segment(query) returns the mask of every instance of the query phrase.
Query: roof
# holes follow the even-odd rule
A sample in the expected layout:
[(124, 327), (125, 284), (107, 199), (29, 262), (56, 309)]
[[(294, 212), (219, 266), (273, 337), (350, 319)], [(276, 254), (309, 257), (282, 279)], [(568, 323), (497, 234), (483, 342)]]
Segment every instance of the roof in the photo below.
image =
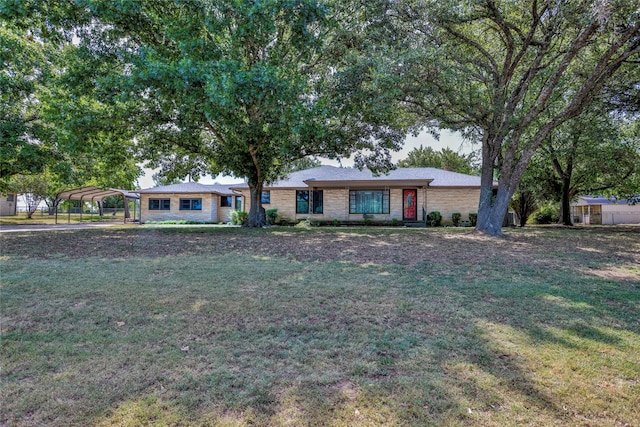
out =
[(140, 190), (139, 193), (144, 194), (159, 194), (182, 193), (213, 193), (221, 195), (235, 195), (234, 191), (230, 189), (230, 185), (210, 185), (193, 182), (186, 183), (182, 183), (156, 187)]
[(139, 199), (138, 193), (126, 190), (107, 188), (103, 188), (96, 186), (89, 186), (63, 191), (56, 195), (56, 199), (67, 200), (80, 200), (93, 201), (102, 200), (107, 197), (112, 196), (121, 195), (128, 198)]
[[(474, 176), (432, 168), (400, 168), (392, 170), (386, 174), (374, 175), (369, 169), (344, 168), (324, 165), (319, 167), (291, 173), (288, 177), (269, 185), (265, 185), (264, 189), (273, 188), (305, 188), (311, 186), (325, 187), (351, 185), (409, 185), (437, 187), (480, 187), (481, 181), (480, 176)], [(248, 188), (247, 184), (232, 185), (232, 188)]]
[(617, 199), (612, 197), (608, 198), (600, 196), (579, 196), (578, 201), (573, 204), (590, 205), (623, 205), (632, 204), (629, 200), (623, 199)]

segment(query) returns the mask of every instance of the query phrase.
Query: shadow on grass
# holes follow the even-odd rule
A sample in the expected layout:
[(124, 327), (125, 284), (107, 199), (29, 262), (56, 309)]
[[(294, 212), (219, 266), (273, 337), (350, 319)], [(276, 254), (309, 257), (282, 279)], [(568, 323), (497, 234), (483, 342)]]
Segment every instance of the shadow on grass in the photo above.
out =
[[(1, 424), (32, 425), (130, 425), (143, 424), (176, 425), (535, 425), (632, 424), (638, 415), (634, 410), (640, 366), (639, 314), (640, 291), (631, 278), (607, 279), (577, 269), (581, 263), (565, 250), (566, 262), (558, 262), (555, 254), (536, 254), (536, 262), (515, 270), (498, 257), (458, 258), (449, 265), (427, 261), (413, 267), (346, 262), (304, 262), (234, 253), (222, 256), (182, 256), (118, 259), (7, 259), (2, 264), (2, 386)], [(612, 255), (605, 253), (589, 261), (596, 267), (611, 266)], [(633, 252), (616, 259), (635, 259)]]
[[(594, 413), (599, 400), (610, 400), (607, 407), (624, 406), (629, 402), (617, 395), (599, 396), (593, 386), (586, 381), (591, 372), (580, 367), (581, 363), (604, 363), (596, 352), (624, 352), (628, 345), (620, 336), (606, 331), (613, 323), (618, 330), (636, 333), (630, 312), (607, 305), (573, 288), (584, 284), (607, 285), (592, 278), (576, 277), (574, 284), (565, 282), (562, 292), (554, 285), (523, 282), (512, 286), (528, 288), (529, 298), (520, 298), (519, 291), (505, 291), (500, 280), (457, 287), (448, 277), (432, 276), (426, 268), (410, 277), (396, 270), (393, 276), (405, 283), (382, 282), (381, 287), (360, 297), (349, 294), (349, 289), (308, 292), (299, 311), (286, 304), (276, 319), (263, 312), (258, 318), (265, 324), (256, 324), (255, 320), (227, 319), (227, 333), (215, 336), (230, 349), (222, 364), (178, 384), (178, 412), (184, 414), (200, 413), (199, 418), (185, 417), (195, 424), (205, 424), (210, 421), (262, 425), (456, 425), (500, 425), (518, 423), (580, 425), (586, 417), (607, 421), (605, 413)], [(369, 279), (375, 267), (348, 266), (353, 272)], [(609, 420), (632, 421), (633, 413), (627, 409)], [(590, 395), (586, 402), (571, 399), (574, 393)], [(550, 303), (547, 295), (562, 296), (562, 304)], [(563, 390), (562, 383), (571, 383), (577, 376), (578, 382)], [(303, 281), (319, 284), (306, 273)], [(625, 374), (613, 371), (614, 379), (625, 378)], [(486, 299), (492, 288), (499, 297)], [(580, 359), (573, 366), (562, 359)], [(244, 341), (253, 349), (241, 348)], [(602, 375), (602, 382), (613, 380)]]

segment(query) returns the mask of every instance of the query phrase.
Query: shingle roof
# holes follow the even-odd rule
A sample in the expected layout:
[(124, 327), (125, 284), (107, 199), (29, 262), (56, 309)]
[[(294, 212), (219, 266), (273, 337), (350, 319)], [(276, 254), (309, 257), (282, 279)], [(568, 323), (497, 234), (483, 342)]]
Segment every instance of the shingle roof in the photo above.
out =
[(607, 198), (600, 196), (580, 196), (579, 199), (585, 202), (583, 204), (592, 205), (613, 205), (618, 204), (623, 205), (630, 204), (628, 200), (624, 199)]
[[(416, 181), (423, 180), (432, 187), (480, 187), (480, 176), (474, 176), (432, 168), (399, 168), (391, 171), (387, 174), (381, 174), (376, 176), (368, 169), (359, 170), (354, 168), (343, 168), (326, 165), (292, 173), (286, 178), (264, 187), (266, 188), (305, 188), (315, 180), (324, 183), (349, 181), (355, 184), (359, 181), (378, 181), (382, 183), (386, 181), (406, 181), (411, 180)], [(232, 185), (232, 188), (248, 188), (247, 184)]]
[(231, 185), (210, 185), (193, 182), (182, 183), (145, 189), (138, 191), (142, 194), (151, 194), (155, 193), (159, 194), (178, 193), (213, 193), (221, 195), (231, 195), (236, 194), (230, 189)]

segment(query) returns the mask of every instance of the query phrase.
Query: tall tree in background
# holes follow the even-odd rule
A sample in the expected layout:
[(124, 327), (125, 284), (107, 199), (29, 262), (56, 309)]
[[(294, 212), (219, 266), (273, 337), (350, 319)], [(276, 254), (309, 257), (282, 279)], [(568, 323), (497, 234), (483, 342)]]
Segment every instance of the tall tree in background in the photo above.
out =
[(448, 148), (444, 148), (439, 151), (435, 151), (430, 147), (424, 147), (422, 146), (415, 148), (408, 153), (407, 158), (399, 161), (397, 166), (406, 168), (431, 167), (465, 174), (474, 175), (478, 173), (479, 169), (476, 164), (476, 159), (473, 153), (466, 155), (458, 153)]
[(27, 218), (31, 219), (33, 215), (37, 210), (40, 204), (46, 197), (49, 191), (48, 186), (49, 184), (44, 175), (37, 174), (27, 175), (17, 174), (12, 176), (11, 182), (9, 183), (8, 187), (10, 191), (20, 194), (23, 198), (27, 211)]
[(72, 43), (73, 33), (54, 23), (73, 20), (77, 8), (72, 2), (43, 2), (14, 0), (0, 3), (0, 58), (3, 66), (0, 75), (0, 101), (2, 108), (2, 120), (0, 124), (0, 186), (9, 185), (13, 175), (45, 175), (51, 182), (50, 191), (72, 186), (91, 185), (110, 186), (132, 189), (135, 180), (141, 172), (135, 162), (131, 133), (122, 121), (123, 104), (116, 102), (105, 103), (100, 100), (110, 95), (91, 84), (96, 77), (111, 69), (113, 62), (98, 61)]
[[(194, 177), (203, 172), (223, 173), (247, 179), (250, 190), (249, 227), (265, 224), (261, 196), (263, 185), (286, 174), (288, 165), (297, 159), (317, 155), (333, 158), (359, 153), (355, 161), (377, 168), (391, 167), (389, 150), (400, 148), (405, 132), (391, 100), (378, 84), (379, 67), (366, 52), (372, 46), (363, 31), (371, 20), (379, 19), (380, 14), (364, 9), (355, 11), (340, 2), (305, 0), (228, 1), (220, 0), (173, 2), (142, 1), (117, 3), (109, 0), (87, 0), (78, 8), (72, 29), (79, 37), (79, 51), (91, 58), (117, 64), (107, 73), (94, 79), (95, 86), (109, 95), (105, 99), (132, 104), (127, 127), (134, 129), (141, 156), (153, 167), (161, 166), (165, 175), (188, 172)], [(167, 155), (175, 161), (166, 162)]]
[(46, 44), (36, 38), (32, 32), (14, 25), (8, 20), (0, 19), (0, 115), (0, 186), (6, 187), (9, 179), (14, 175), (40, 173), (56, 154), (54, 148), (49, 143), (49, 131), (40, 119), (38, 98), (36, 94), (51, 76), (51, 65), (49, 59), (53, 49), (51, 44)]
[(294, 161), (286, 166), (285, 170), (287, 174), (295, 172), (319, 167), (322, 165), (321, 161), (315, 158), (306, 157)]
[[(501, 235), (501, 227), (508, 205), (532, 157), (553, 130), (580, 114), (611, 80), (618, 79), (625, 81), (625, 74), (638, 65), (640, 50), (640, 13), (636, 0), (563, 2), (544, 0), (493, 1), (403, 0), (392, 6), (390, 12), (396, 20), (397, 34), (404, 36), (399, 44), (408, 47), (398, 62), (398, 72), (405, 81), (405, 102), (409, 110), (423, 117), (426, 124), (462, 131), (482, 141), (482, 175), (477, 230), (492, 235)], [(493, 195), (493, 179), (498, 178), (497, 196)]]
[(541, 154), (549, 162), (556, 177), (560, 182), (561, 194), (560, 223), (569, 226), (573, 224), (570, 212), (570, 202), (577, 196), (585, 193), (595, 195), (609, 194), (624, 195), (640, 191), (636, 175), (640, 175), (640, 136), (637, 132), (637, 126), (600, 108), (591, 108), (580, 116), (555, 129), (542, 145)]

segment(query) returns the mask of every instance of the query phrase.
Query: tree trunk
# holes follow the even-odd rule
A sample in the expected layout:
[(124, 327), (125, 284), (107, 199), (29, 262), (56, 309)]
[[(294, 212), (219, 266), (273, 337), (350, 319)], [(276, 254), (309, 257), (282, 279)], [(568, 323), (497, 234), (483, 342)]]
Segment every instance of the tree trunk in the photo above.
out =
[(47, 203), (48, 211), (48, 215), (51, 216), (55, 215), (56, 212), (59, 205), (61, 201), (60, 199), (55, 199), (51, 202), (49, 202), (47, 198), (45, 201), (46, 205)]
[[(485, 188), (481, 188), (481, 201), (478, 212), (478, 220), (476, 228), (476, 231), (492, 236), (502, 236), (502, 226), (508, 210), (508, 206), (511, 196), (505, 187), (504, 189), (499, 187), (497, 194), (495, 198), (492, 197), (492, 188), (485, 190)], [(482, 194), (483, 192), (491, 194), (491, 198), (489, 204), (482, 204)]]
[(481, 184), (476, 231), (493, 236), (498, 236), (502, 235), (502, 224), (508, 208), (509, 197), (504, 201), (500, 194), (506, 193), (506, 188), (498, 188), (498, 197), (494, 200), (493, 193), (493, 175), (496, 156), (491, 148), (491, 144), (495, 144), (492, 137), (487, 133), (484, 138), (483, 143), (483, 156), (482, 165)]
[(250, 210), (248, 215), (247, 223), (243, 226), (251, 228), (262, 227), (266, 225), (266, 219), (265, 210), (262, 206), (262, 199), (263, 183), (261, 182), (258, 184), (249, 183), (250, 195)]
[(570, 205), (571, 193), (570, 189), (571, 183), (571, 177), (568, 173), (562, 176), (562, 198), (560, 212), (560, 224), (567, 226), (573, 226), (571, 215)]
[(129, 204), (129, 200), (127, 197), (123, 196), (124, 201), (123, 205), (124, 209), (124, 217), (125, 219), (129, 219), (131, 217), (130, 213)]
[(528, 190), (519, 190), (517, 194), (517, 202), (516, 211), (518, 215), (520, 227), (525, 227), (528, 219), (533, 211), (535, 210), (535, 200), (534, 196), (532, 192)]

